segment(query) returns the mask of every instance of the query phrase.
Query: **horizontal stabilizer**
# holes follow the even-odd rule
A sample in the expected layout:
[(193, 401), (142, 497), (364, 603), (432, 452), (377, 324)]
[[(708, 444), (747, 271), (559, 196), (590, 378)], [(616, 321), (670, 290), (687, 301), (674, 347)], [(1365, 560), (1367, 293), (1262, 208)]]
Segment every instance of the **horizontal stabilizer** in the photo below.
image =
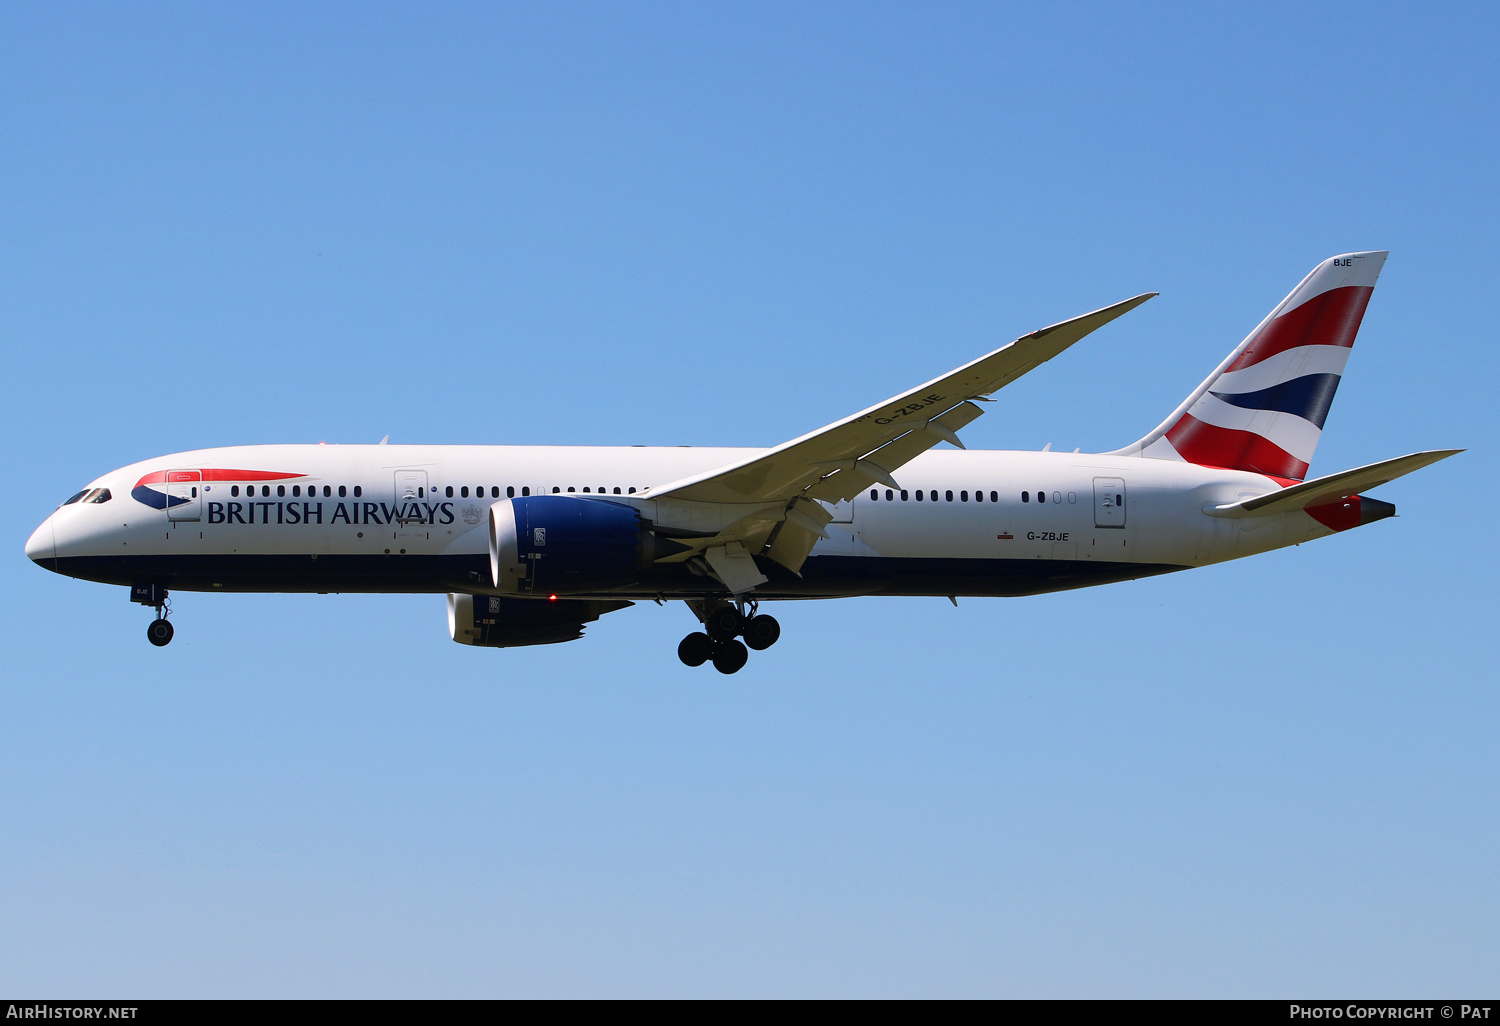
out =
[(1371, 489), (1463, 451), (1459, 449), (1420, 452), (1312, 480), (1236, 503), (1205, 507), (1204, 512), (1212, 516), (1234, 518), (1267, 516), (1339, 502), (1365, 490)]

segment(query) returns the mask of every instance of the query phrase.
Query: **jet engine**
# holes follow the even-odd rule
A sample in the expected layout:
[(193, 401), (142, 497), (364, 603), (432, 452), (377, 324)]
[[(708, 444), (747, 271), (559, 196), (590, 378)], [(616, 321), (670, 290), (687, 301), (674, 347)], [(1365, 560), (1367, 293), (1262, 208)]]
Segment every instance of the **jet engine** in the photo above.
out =
[(449, 593), (448, 598), (448, 616), (451, 636), (454, 641), (467, 645), (502, 648), (556, 643), (574, 640), (582, 636), (585, 624), (596, 620), (606, 613), (633, 605), (627, 601), (519, 599)]
[(489, 552), (494, 586), (505, 595), (540, 596), (579, 594), (629, 584), (656, 560), (688, 548), (656, 534), (633, 506), (612, 501), (568, 495), (544, 495), (508, 499), (491, 505), (489, 523)]

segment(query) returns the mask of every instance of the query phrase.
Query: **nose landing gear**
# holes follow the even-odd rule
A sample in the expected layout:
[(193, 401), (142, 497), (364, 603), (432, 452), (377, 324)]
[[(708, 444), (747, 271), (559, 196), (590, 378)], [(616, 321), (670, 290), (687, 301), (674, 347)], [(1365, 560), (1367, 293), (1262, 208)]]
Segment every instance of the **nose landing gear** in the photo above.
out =
[(153, 646), (162, 647), (170, 643), (175, 632), (168, 619), (170, 612), (170, 600), (166, 587), (155, 584), (138, 584), (131, 587), (131, 600), (139, 604), (153, 606), (158, 617), (147, 626), (147, 638)]
[(780, 636), (780, 624), (771, 616), (756, 613), (757, 604), (739, 601), (734, 604), (720, 603), (706, 608), (695, 602), (688, 603), (703, 622), (704, 631), (691, 633), (678, 645), (678, 657), (685, 665), (696, 667), (710, 661), (719, 672), (731, 675), (746, 666), (750, 650), (760, 651), (769, 648)]

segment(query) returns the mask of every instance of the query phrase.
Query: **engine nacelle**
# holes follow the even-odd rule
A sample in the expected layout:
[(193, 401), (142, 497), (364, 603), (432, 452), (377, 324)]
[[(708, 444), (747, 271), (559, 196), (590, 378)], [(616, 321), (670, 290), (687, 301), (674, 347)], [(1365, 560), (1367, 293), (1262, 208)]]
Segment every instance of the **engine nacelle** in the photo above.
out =
[(571, 495), (544, 495), (508, 499), (491, 505), (489, 521), (489, 550), (494, 587), (506, 594), (532, 596), (578, 594), (628, 584), (639, 578), (640, 571), (665, 555), (685, 551), (687, 547), (656, 535), (632, 505)]
[(514, 647), (556, 643), (574, 640), (582, 636), (585, 624), (596, 620), (606, 613), (633, 605), (627, 601), (581, 600), (539, 600), (450, 593), (448, 597), (448, 615), (451, 638), (461, 644), (488, 647)]

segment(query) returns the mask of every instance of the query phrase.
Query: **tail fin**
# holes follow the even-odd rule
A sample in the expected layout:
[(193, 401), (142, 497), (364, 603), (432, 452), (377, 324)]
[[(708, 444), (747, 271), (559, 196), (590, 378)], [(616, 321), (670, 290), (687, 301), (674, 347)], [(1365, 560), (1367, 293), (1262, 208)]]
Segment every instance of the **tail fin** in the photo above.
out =
[(1202, 465), (1252, 471), (1287, 480), (1304, 480), (1365, 310), (1387, 251), (1342, 254), (1321, 262), (1156, 430), (1115, 454), (1184, 461)]

